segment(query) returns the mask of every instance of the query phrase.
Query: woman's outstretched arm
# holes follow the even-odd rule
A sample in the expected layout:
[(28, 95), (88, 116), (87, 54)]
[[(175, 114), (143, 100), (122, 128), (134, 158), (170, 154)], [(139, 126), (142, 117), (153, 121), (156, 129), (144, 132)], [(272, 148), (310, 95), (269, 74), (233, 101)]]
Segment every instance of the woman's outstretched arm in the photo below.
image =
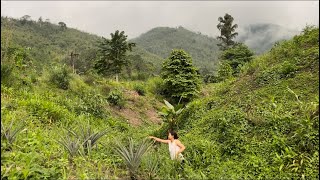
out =
[(169, 143), (170, 140), (166, 140), (158, 138), (153, 136), (149, 136), (149, 138), (153, 139), (159, 142), (165, 143)]

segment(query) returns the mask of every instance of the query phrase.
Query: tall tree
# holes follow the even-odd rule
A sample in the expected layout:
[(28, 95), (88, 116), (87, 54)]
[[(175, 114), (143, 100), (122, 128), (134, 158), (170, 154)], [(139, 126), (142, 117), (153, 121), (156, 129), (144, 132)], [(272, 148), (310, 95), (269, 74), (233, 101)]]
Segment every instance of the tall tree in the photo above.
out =
[(67, 27), (65, 23), (64, 22), (60, 22), (58, 23), (62, 30), (68, 29), (67, 28)]
[(39, 25), (41, 28), (41, 24), (42, 26), (43, 20), (41, 16), (40, 16), (38, 20)]
[(20, 18), (22, 19), (20, 19), (22, 24), (25, 24), (29, 21), (31, 21), (31, 16), (27, 15), (25, 15)]
[(100, 42), (99, 49), (99, 57), (94, 67), (96, 70), (97, 68), (98, 73), (106, 75), (116, 75), (116, 81), (118, 81), (118, 75), (121, 71), (124, 66), (128, 65), (128, 60), (126, 54), (127, 50), (132, 51), (132, 47), (134, 47), (136, 43), (131, 43), (127, 42), (127, 35), (124, 34), (124, 30), (119, 33), (119, 29), (113, 33), (115, 34), (111, 33), (111, 39), (102, 38), (102, 41)]
[(167, 95), (176, 103), (180, 101), (187, 102), (191, 100), (198, 92), (200, 88), (200, 76), (197, 68), (192, 65), (192, 60), (190, 56), (185, 51), (181, 50), (173, 50), (169, 58), (163, 62), (163, 66), (161, 75), (164, 80), (164, 90)]
[(226, 13), (224, 17), (219, 17), (218, 19), (219, 23), (217, 26), (217, 27), (220, 31), (221, 35), (216, 38), (222, 42), (218, 44), (217, 44), (220, 48), (221, 50), (225, 50), (233, 46), (235, 43), (232, 39), (236, 37), (239, 34), (234, 30), (239, 26), (236, 24), (233, 25), (234, 18), (230, 15)]

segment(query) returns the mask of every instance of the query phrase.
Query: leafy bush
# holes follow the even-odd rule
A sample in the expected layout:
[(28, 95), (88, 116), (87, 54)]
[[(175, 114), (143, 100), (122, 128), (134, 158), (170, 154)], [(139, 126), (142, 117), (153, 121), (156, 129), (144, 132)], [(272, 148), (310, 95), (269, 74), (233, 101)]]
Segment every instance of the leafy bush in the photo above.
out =
[(54, 67), (53, 71), (51, 73), (49, 81), (55, 85), (59, 88), (64, 89), (62, 90), (67, 90), (69, 87), (70, 82), (70, 78), (71, 78), (67, 69), (64, 65), (63, 67)]
[(221, 81), (223, 81), (230, 78), (231, 77), (232, 77), (233, 72), (232, 67), (228, 64), (230, 63), (228, 63), (224, 62), (226, 63), (221, 63), (218, 70), (218, 76), (217, 78), (218, 82)]
[(112, 104), (112, 105), (117, 106), (121, 108), (124, 107), (125, 102), (123, 93), (119, 90), (114, 90), (110, 92), (107, 98), (107, 101)]
[(276, 72), (274, 68), (270, 69), (267, 69), (261, 72), (257, 75), (255, 80), (257, 84), (261, 85), (265, 85), (277, 82), (280, 78), (280, 74), (277, 71)]
[(221, 79), (215, 74), (207, 74), (206, 76), (205, 74), (204, 81), (206, 83), (216, 83), (221, 81)]
[(51, 101), (43, 100), (38, 97), (31, 97), (30, 99), (20, 100), (19, 105), (26, 107), (26, 108), (30, 113), (30, 114), (35, 116), (43, 122), (47, 122), (51, 123), (53, 122), (57, 122), (69, 119), (70, 115), (66, 108), (59, 105)]
[(159, 96), (164, 95), (164, 82), (162, 78), (158, 77), (153, 77), (155, 78), (150, 78), (147, 83), (147, 87), (149, 92), (151, 92), (151, 93)]
[(140, 84), (135, 84), (134, 87), (134, 89), (139, 95), (144, 96), (146, 93), (146, 89), (144, 85)]
[(103, 104), (105, 101), (105, 97), (99, 94), (97, 94), (94, 92), (87, 91), (86, 93), (81, 94), (80, 98), (75, 108), (76, 113), (79, 115), (83, 113), (88, 113), (97, 117), (104, 118), (106, 118), (108, 114), (107, 114), (106, 110), (103, 106)]
[(240, 43), (222, 52), (221, 58), (222, 60), (230, 65), (232, 69), (232, 74), (234, 75), (239, 73), (240, 71), (240, 67), (246, 63), (251, 61), (253, 58), (254, 53), (244, 44)]
[(296, 65), (288, 61), (286, 61), (282, 63), (280, 69), (279, 67), (280, 78), (286, 78), (290, 77), (292, 78), (296, 72), (297, 71), (297, 67), (295, 66)]
[(4, 63), (2, 64), (1, 65), (1, 84), (3, 84), (7, 86), (11, 86), (12, 85), (14, 80), (13, 73), (13, 69), (12, 65), (6, 64), (8, 63)]

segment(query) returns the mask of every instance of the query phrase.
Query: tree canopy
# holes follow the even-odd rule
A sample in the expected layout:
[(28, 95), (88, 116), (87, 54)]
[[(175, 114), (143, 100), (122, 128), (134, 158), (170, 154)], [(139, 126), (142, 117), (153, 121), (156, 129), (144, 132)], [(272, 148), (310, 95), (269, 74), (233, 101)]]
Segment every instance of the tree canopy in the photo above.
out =
[(182, 102), (187, 102), (197, 95), (200, 87), (200, 76), (197, 68), (192, 65), (192, 57), (183, 50), (172, 50), (170, 57), (164, 61), (161, 75), (164, 80), (164, 86), (165, 86), (164, 90), (167, 95), (175, 102), (182, 100)]
[(136, 43), (131, 43), (127, 42), (127, 35), (124, 34), (124, 30), (119, 33), (118, 29), (115, 33), (111, 33), (111, 39), (102, 38), (102, 40), (99, 44), (99, 56), (95, 66), (94, 66), (98, 73), (106, 75), (118, 75), (121, 71), (124, 66), (128, 65), (128, 60), (126, 54), (127, 51), (132, 51), (132, 47), (134, 47)]

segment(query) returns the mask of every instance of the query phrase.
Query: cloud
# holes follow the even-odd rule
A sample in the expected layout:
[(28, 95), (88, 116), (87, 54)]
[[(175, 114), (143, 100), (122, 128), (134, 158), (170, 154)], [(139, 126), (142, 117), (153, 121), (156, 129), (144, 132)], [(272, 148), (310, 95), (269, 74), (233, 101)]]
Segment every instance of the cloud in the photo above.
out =
[(26, 14), (30, 15), (33, 19), (38, 19), (41, 15), (44, 19), (48, 18), (55, 23), (62, 21), (66, 23), (68, 27), (73, 27), (88, 32), (94, 33), (102, 36), (106, 36), (118, 29), (123, 30), (129, 35), (129, 38), (133, 38), (157, 26), (163, 26), (176, 27), (180, 25), (197, 32), (199, 31), (210, 36), (214, 37), (218, 35), (218, 31), (216, 27), (218, 23), (218, 17), (222, 16), (226, 13), (230, 13), (235, 18), (235, 22), (241, 27), (251, 24), (258, 23), (271, 23), (281, 25), (293, 29), (301, 29), (307, 24), (318, 24), (319, 18), (319, 7), (318, 1), (289, 1), (285, 2), (271, 1), (193, 1), (95, 1), (19, 1), (1, 1), (1, 15), (19, 18)]

